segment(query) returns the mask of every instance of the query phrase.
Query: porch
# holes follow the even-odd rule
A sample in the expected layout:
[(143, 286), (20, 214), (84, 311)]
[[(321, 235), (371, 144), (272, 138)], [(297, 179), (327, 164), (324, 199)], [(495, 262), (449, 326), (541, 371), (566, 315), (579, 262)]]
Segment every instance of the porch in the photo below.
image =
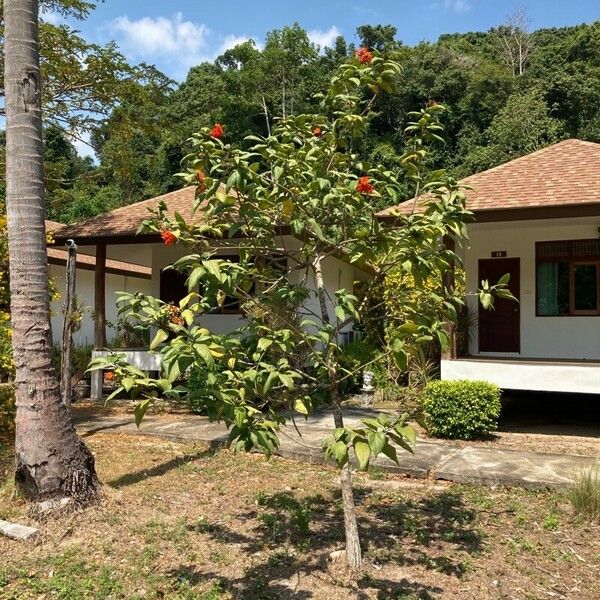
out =
[(485, 380), (496, 384), (504, 390), (515, 390), (545, 392), (557, 392), (591, 394), (598, 394), (600, 390), (600, 360), (585, 360), (517, 358), (474, 356), (454, 359), (441, 359), (441, 378), (448, 380), (468, 379), (473, 380)]

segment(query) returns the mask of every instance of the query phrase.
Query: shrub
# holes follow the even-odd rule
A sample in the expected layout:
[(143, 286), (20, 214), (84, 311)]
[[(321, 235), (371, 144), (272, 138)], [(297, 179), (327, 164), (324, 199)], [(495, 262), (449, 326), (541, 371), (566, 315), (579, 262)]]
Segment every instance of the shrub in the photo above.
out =
[[(93, 345), (89, 344), (84, 344), (82, 345), (74, 345), (72, 352), (72, 375), (86, 370), (91, 360)], [(61, 346), (57, 344), (53, 345), (52, 360), (52, 364), (57, 374), (60, 374), (61, 362)]]
[(497, 424), (501, 406), (500, 401), (501, 394), (500, 390), (496, 385), (482, 381), (432, 381), (425, 388), (423, 402), (423, 408), (426, 424), (430, 433), (438, 437), (461, 439), (469, 439), (486, 434), (497, 429)]
[(12, 331), (10, 327), (10, 314), (5, 311), (0, 311), (0, 381), (5, 382), (11, 380), (14, 376), (14, 366), (12, 350)]
[(568, 493), (569, 498), (576, 513), (590, 517), (592, 519), (600, 519), (600, 465), (595, 465), (585, 469), (576, 477), (574, 482)]
[(8, 383), (0, 384), (0, 437), (6, 436), (7, 437), (12, 435), (14, 431), (15, 410), (15, 392), (13, 384)]

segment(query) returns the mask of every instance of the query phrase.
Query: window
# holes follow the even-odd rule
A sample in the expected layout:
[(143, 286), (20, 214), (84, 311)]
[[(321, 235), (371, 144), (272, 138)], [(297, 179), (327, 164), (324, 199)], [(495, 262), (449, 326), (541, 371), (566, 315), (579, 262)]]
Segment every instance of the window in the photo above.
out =
[(537, 316), (600, 315), (599, 297), (600, 240), (592, 240), (583, 240), (548, 242), (537, 242), (536, 247), (536, 272)]

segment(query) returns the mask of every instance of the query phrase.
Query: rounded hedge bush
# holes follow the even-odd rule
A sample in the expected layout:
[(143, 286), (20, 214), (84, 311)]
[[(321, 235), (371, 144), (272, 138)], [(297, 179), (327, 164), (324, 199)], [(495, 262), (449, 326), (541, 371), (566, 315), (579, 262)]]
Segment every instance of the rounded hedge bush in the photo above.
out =
[(460, 380), (456, 381), (431, 381), (424, 389), (423, 410), (428, 431), (434, 436), (455, 439), (470, 439), (487, 434), (497, 429), (501, 405), (500, 400), (502, 391), (494, 384), (483, 381), (474, 381)]

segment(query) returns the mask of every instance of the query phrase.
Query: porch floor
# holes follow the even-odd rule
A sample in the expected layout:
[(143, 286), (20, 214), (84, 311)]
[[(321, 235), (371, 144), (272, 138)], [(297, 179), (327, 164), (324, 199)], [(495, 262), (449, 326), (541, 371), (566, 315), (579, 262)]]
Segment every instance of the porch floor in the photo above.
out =
[(600, 394), (600, 360), (542, 359), (519, 357), (505, 357), (475, 356), (441, 361), (441, 378), (448, 380), (456, 380), (461, 379), (490, 381), (505, 390), (519, 390), (528, 391)]

